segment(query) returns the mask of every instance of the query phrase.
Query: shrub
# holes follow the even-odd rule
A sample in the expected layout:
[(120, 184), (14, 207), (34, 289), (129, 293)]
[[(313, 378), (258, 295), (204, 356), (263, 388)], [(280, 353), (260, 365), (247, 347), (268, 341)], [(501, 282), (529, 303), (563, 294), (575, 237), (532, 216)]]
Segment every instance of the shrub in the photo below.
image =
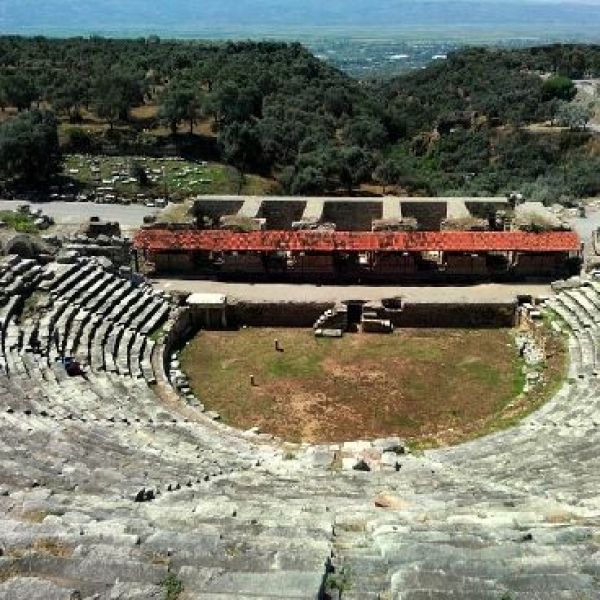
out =
[(165, 600), (177, 600), (184, 589), (183, 584), (174, 574), (171, 573), (163, 580), (162, 585), (165, 591)]

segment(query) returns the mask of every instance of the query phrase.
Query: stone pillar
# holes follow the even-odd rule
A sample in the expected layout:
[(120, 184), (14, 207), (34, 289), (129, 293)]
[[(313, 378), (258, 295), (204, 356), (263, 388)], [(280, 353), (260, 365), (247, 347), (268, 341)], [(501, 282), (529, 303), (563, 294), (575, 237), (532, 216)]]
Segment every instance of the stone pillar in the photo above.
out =
[(382, 219), (402, 219), (402, 207), (399, 198), (395, 197), (384, 197), (382, 203), (383, 207), (382, 212)]
[(471, 216), (469, 211), (464, 200), (459, 198), (447, 200), (447, 215), (446, 215), (448, 219), (458, 219), (467, 218)]
[(257, 197), (250, 197), (245, 199), (243, 205), (238, 213), (238, 217), (254, 218), (258, 217), (260, 210), (262, 204), (263, 198)]
[(325, 200), (322, 198), (310, 198), (306, 200), (306, 206), (302, 216), (302, 220), (312, 222), (318, 222), (322, 220), (324, 210), (324, 206)]

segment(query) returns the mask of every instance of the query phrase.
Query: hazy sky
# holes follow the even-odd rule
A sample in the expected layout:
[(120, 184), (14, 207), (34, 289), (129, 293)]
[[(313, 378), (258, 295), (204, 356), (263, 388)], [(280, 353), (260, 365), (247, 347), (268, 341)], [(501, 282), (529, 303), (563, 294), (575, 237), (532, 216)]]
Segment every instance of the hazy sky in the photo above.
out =
[(229, 27), (251, 33), (262, 28), (285, 27), (303, 28), (326, 27), (374, 27), (412, 29), (476, 28), (494, 30), (527, 31), (544, 33), (550, 30), (576, 32), (600, 35), (600, 0), (439, 0), (87, 0), (0, 0), (0, 32), (17, 32), (40, 33), (64, 30), (82, 33), (109, 31), (193, 31)]

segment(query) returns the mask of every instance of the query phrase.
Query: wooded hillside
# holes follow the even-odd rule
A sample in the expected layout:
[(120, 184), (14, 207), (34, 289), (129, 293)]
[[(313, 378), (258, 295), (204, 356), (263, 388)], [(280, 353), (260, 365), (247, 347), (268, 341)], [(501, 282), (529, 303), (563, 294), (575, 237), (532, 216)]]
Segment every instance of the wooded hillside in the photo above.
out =
[[(592, 112), (574, 101), (575, 91), (571, 78), (600, 76), (600, 46), (553, 46), (520, 50), (467, 49), (423, 69), (388, 81), (356, 81), (313, 56), (299, 44), (242, 42), (221, 44), (163, 41), (158, 39), (116, 40), (100, 38), (59, 40), (40, 38), (1, 37), (0, 42), (0, 105), (4, 120), (35, 107), (55, 112), (59, 118), (61, 145), (69, 151), (153, 154), (169, 151), (200, 158), (208, 153), (244, 172), (255, 172), (276, 179), (284, 191), (295, 194), (350, 193), (362, 184), (378, 184), (412, 193), (498, 193), (527, 186), (535, 196), (548, 201), (599, 193), (597, 144), (584, 130)], [(546, 122), (565, 125), (565, 129), (550, 128), (542, 133), (528, 131), (528, 125)], [(0, 144), (11, 142), (15, 128), (0, 126)]]

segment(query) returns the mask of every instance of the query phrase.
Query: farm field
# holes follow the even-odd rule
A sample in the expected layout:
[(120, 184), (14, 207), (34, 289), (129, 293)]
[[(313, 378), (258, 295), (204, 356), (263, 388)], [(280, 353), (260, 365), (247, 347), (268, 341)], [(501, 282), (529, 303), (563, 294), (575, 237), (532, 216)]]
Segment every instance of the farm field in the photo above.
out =
[[(544, 401), (548, 389), (516, 401), (523, 387), (523, 375), (510, 330), (400, 330), (391, 335), (349, 334), (340, 340), (316, 339), (311, 331), (298, 329), (247, 328), (237, 332), (203, 332), (190, 342), (182, 354), (182, 366), (189, 377), (195, 393), (208, 409), (218, 411), (226, 423), (242, 429), (258, 426), (262, 431), (277, 435), (289, 441), (323, 442), (400, 435), (416, 446), (452, 443), (509, 425)], [(549, 360), (547, 379), (551, 383), (561, 378), (564, 356), (560, 350)], [(278, 340), (283, 351), (276, 351), (274, 339)], [(254, 386), (249, 382), (252, 374), (255, 380)]]

